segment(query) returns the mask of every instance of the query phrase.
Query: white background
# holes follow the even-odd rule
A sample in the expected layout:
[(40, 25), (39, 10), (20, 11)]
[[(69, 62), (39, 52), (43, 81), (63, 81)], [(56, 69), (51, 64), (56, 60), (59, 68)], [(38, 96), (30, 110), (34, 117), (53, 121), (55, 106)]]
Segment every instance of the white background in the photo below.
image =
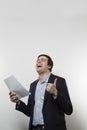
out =
[[(2, 0), (0, 3), (0, 130), (28, 130), (29, 118), (23, 114), (15, 110), (15, 104), (11, 102), (8, 95), (9, 91), (7, 87), (4, 82), (5, 78), (11, 75), (14, 75), (28, 91), (31, 82), (36, 79), (38, 75), (35, 70), (35, 66), (36, 60), (38, 55), (43, 53), (47, 54), (51, 56), (54, 62), (53, 73), (63, 77), (66, 79), (70, 95), (73, 105), (74, 110), (72, 116), (66, 116), (66, 122), (68, 130), (87, 130), (87, 72), (87, 0), (60, 0), (62, 1), (54, 0), (30, 0), (32, 1), (26, 0)], [(27, 97), (23, 99), (27, 103)]]

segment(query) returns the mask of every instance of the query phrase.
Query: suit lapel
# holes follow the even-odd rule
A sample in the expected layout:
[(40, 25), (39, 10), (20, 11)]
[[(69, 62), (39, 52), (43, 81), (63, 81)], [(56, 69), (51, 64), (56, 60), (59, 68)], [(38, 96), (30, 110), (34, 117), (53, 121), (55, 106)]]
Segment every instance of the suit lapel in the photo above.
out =
[(32, 88), (33, 88), (31, 93), (34, 103), (35, 101), (35, 95), (36, 87), (38, 80), (36, 81), (32, 84)]
[[(43, 107), (44, 107), (48, 98), (50, 94), (45, 90), (44, 100), (44, 104)], [(53, 83), (55, 78), (55, 77), (52, 73), (49, 78), (48, 83)]]
[(55, 79), (55, 77), (52, 73), (49, 78), (48, 83), (53, 83)]

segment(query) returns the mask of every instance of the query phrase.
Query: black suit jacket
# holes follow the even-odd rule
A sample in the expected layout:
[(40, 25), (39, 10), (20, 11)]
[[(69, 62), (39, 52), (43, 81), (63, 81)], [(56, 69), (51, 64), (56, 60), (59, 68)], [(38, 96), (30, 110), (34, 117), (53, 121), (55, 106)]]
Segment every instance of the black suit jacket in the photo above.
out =
[[(56, 87), (58, 91), (58, 95), (56, 99), (54, 99), (53, 95), (49, 93), (46, 90), (45, 93), (44, 99), (43, 110), (42, 110), (45, 126), (45, 130), (66, 130), (65, 115), (66, 114), (70, 115), (72, 113), (73, 109), (69, 94), (65, 79), (61, 77), (51, 74), (49, 79), (48, 81), (49, 83), (53, 83), (55, 78), (57, 78), (57, 82)], [(38, 80), (37, 80), (32, 83), (31, 83), (29, 92), (29, 96), (27, 105), (23, 102), (21, 101), (20, 105), (16, 105), (16, 109), (22, 112), (28, 116), (30, 117), (29, 128), (29, 130), (33, 130), (32, 129), (33, 113), (35, 100), (34, 99), (36, 87)]]

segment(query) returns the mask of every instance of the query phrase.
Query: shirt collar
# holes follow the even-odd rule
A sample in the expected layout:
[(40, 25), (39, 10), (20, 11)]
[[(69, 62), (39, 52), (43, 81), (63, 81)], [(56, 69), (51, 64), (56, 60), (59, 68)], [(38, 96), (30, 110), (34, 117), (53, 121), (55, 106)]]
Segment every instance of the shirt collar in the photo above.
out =
[(41, 81), (39, 80), (40, 83), (47, 83), (51, 74), (51, 72), (50, 72), (45, 79)]

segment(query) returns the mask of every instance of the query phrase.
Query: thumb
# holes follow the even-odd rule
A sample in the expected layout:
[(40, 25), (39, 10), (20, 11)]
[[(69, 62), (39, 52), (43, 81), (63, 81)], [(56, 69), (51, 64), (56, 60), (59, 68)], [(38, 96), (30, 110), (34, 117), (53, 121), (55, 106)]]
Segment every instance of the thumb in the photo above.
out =
[(56, 77), (53, 84), (56, 88), (57, 79)]

